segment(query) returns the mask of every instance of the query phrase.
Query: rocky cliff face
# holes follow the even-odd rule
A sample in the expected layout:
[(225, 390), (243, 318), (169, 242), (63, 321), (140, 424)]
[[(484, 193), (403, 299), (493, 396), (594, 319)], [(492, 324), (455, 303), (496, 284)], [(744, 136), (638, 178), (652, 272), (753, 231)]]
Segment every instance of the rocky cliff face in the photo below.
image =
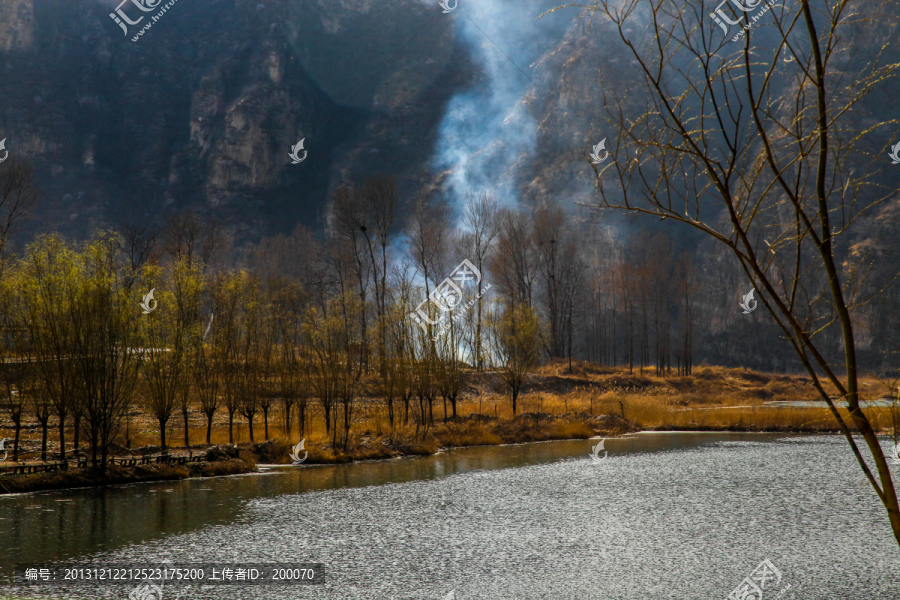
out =
[(31, 44), (33, 39), (34, 13), (32, 0), (0, 0), (0, 50), (5, 51), (27, 49)]
[[(177, 0), (160, 15), (161, 0), (0, 0), (0, 135), (9, 150), (33, 158), (44, 197), (35, 226), (76, 235), (125, 221), (152, 221), (177, 208), (190, 207), (228, 223), (246, 237), (292, 229), (298, 221), (317, 227), (330, 189), (345, 181), (357, 181), (377, 172), (396, 175), (407, 198), (424, 185), (438, 186), (449, 171), (434, 160), (442, 142), (441, 131), (462, 92), (490, 88), (492, 77), (509, 76), (524, 85), (521, 95), (498, 113), (498, 124), (472, 152), (504, 158), (484, 166), (490, 184), (511, 186), (523, 200), (559, 197), (590, 202), (594, 193), (592, 173), (582, 153), (586, 143), (615, 135), (604, 129), (601, 85), (613, 91), (627, 87), (636, 76), (633, 64), (609, 26), (598, 18), (590, 35), (574, 10), (555, 23), (541, 21), (532, 32), (556, 31), (558, 37), (531, 40), (530, 33), (497, 41), (513, 58), (502, 58), (480, 29), (491, 19), (506, 25), (505, 32), (541, 13), (538, 0), (529, 0), (527, 11), (488, 10), (470, 40), (454, 29), (454, 21), (431, 2), (396, 0), (389, 5), (371, 0)], [(870, 53), (892, 44), (888, 29), (862, 22), (853, 48)], [(885, 119), (900, 118), (900, 105), (890, 102), (893, 87), (876, 99)], [(302, 139), (308, 155), (301, 164), (292, 164), (287, 152)], [(496, 55), (495, 73), (478, 56), (483, 47)], [(477, 134), (472, 124), (465, 117), (458, 131)], [(117, 23), (121, 14), (136, 25)], [(143, 13), (137, 5), (155, 7)]]
[[(432, 136), (447, 100), (467, 79), (465, 52), (455, 44), (448, 20), (433, 20), (435, 10), (415, 0), (400, 0), (387, 12), (381, 4), (365, 0), (294, 2), (288, 0), (175, 2), (164, 13), (140, 11), (137, 5), (160, 7), (159, 1), (57, 0), (0, 0), (0, 72), (5, 82), (0, 91), (0, 135), (10, 152), (29, 155), (36, 165), (43, 194), (36, 226), (77, 235), (119, 222), (154, 220), (177, 208), (190, 207), (229, 223), (249, 236), (291, 229), (299, 220), (315, 227), (329, 190), (349, 177), (355, 180), (375, 172), (395, 173), (409, 187), (426, 176)], [(292, 164), (287, 153), (302, 138), (309, 156), (299, 165)], [(132, 24), (119, 25), (111, 16), (118, 6)], [(391, 17), (399, 10), (407, 16), (402, 21)], [(421, 35), (403, 46), (420, 29)]]

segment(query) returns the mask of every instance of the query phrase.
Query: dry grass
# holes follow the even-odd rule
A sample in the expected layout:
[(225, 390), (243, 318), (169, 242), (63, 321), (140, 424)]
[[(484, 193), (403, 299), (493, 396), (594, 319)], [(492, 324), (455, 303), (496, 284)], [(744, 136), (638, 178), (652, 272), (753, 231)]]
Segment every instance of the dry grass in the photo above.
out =
[(501, 436), (494, 432), (492, 427), (480, 423), (464, 422), (453, 422), (440, 426), (439, 438), (442, 446), (447, 447), (464, 447), (486, 445), (498, 445), (503, 443)]
[[(291, 446), (305, 438), (309, 463), (334, 463), (431, 453), (440, 447), (458, 447), (559, 439), (581, 439), (600, 434), (612, 436), (635, 430), (721, 430), (834, 432), (838, 429), (827, 407), (781, 408), (764, 404), (773, 400), (810, 401), (818, 397), (808, 378), (798, 375), (760, 373), (744, 369), (703, 366), (696, 367), (692, 376), (655, 377), (653, 368), (644, 373), (574, 361), (571, 373), (565, 360), (544, 365), (530, 375), (519, 398), (517, 416), (512, 413), (510, 400), (497, 373), (473, 373), (457, 406), (457, 419), (446, 419), (440, 398), (434, 403), (434, 424), (425, 436), (412, 425), (399, 423), (404, 411), (398, 402), (395, 407), (397, 420), (391, 428), (383, 401), (375, 397), (359, 400), (348, 450), (332, 447), (332, 437), (326, 433), (323, 411), (316, 402), (310, 402), (306, 432), (282, 430), (279, 410), (270, 412), (268, 447), (251, 446), (246, 420), (235, 421), (234, 440), (245, 450), (240, 456), (250, 462), (289, 464)], [(132, 448), (160, 443), (157, 423), (133, 406), (129, 425)], [(191, 445), (205, 446), (205, 419), (195, 408), (189, 415)], [(32, 419), (23, 433), (27, 459), (35, 460), (41, 433)], [(221, 410), (213, 421), (212, 444), (229, 443), (227, 415)], [(875, 429), (888, 431), (890, 420), (888, 408), (866, 408)], [(181, 415), (174, 415), (167, 435), (171, 444), (183, 445)], [(861, 380), (864, 398), (875, 399), (883, 392), (876, 380)], [(12, 437), (11, 423), (0, 421), (0, 437)], [(260, 417), (254, 426), (257, 442), (264, 436)], [(56, 451), (56, 428), (51, 428), (50, 452)], [(377, 389), (373, 375), (364, 388)], [(115, 442), (125, 446), (124, 430)], [(539, 419), (526, 413), (543, 414)]]
[[(765, 401), (819, 401), (818, 394), (808, 378), (798, 375), (760, 373), (744, 369), (703, 366), (697, 367), (690, 377), (651, 377), (652, 370), (645, 370), (645, 376), (622, 369), (595, 376), (587, 383), (582, 379), (586, 369), (574, 368), (570, 377), (564, 362), (544, 366), (541, 371), (556, 379), (557, 391), (537, 394), (544, 407), (552, 412), (568, 409), (582, 410), (593, 405), (595, 414), (622, 414), (640, 429), (675, 430), (717, 430), (838, 432), (837, 424), (827, 406), (803, 408), (766, 406)], [(883, 407), (864, 408), (876, 430), (887, 431), (889, 424), (889, 410)], [(878, 399), (885, 391), (875, 379), (862, 379), (861, 386), (864, 399)], [(829, 385), (826, 389), (834, 396), (835, 390)], [(838, 410), (846, 418), (847, 410)]]

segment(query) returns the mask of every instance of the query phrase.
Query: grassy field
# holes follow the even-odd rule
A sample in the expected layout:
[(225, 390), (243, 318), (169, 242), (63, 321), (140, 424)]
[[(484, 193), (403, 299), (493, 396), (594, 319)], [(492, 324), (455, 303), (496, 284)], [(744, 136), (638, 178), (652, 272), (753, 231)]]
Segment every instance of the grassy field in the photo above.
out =
[[(567, 362), (559, 361), (541, 367), (527, 379), (515, 417), (498, 373), (472, 373), (458, 405), (457, 419), (445, 421), (444, 404), (438, 397), (433, 408), (435, 425), (425, 433), (411, 422), (390, 427), (384, 402), (375, 395), (376, 381), (368, 381), (357, 407), (348, 449), (332, 448), (320, 404), (309, 402), (309, 428), (301, 434), (294, 426), (289, 433), (282, 428), (280, 410), (277, 406), (270, 412), (269, 436), (274, 446), (261, 457), (263, 462), (289, 463), (288, 448), (305, 437), (310, 463), (325, 463), (431, 453), (439, 448), (563, 439), (586, 439), (597, 435), (614, 436), (640, 430), (696, 430), (838, 432), (837, 426), (826, 405), (804, 408), (767, 406), (769, 401), (817, 401), (817, 394), (808, 378), (800, 375), (767, 374), (747, 370), (705, 366), (696, 367), (692, 376), (654, 377), (652, 369), (629, 374), (628, 370), (575, 361), (570, 373)], [(159, 444), (159, 425), (137, 405), (131, 407), (128, 425), (131, 449)], [(32, 418), (23, 434), (24, 460), (39, 458), (40, 430)], [(205, 417), (193, 406), (189, 416), (191, 446), (205, 445)], [(887, 433), (891, 423), (889, 407), (864, 408), (875, 428)], [(227, 414), (221, 409), (214, 422), (212, 444), (229, 443)], [(176, 412), (167, 427), (170, 447), (184, 446), (182, 417)], [(876, 379), (862, 380), (863, 399), (878, 399), (888, 392)], [(236, 419), (234, 442), (250, 448), (249, 430), (245, 419)], [(261, 414), (255, 419), (255, 443), (265, 439)], [(124, 424), (117, 440), (120, 454), (128, 453)], [(11, 422), (1, 421), (0, 436), (12, 437)], [(49, 450), (58, 452), (55, 429), (51, 428)], [(398, 401), (395, 409), (402, 420), (403, 408)]]

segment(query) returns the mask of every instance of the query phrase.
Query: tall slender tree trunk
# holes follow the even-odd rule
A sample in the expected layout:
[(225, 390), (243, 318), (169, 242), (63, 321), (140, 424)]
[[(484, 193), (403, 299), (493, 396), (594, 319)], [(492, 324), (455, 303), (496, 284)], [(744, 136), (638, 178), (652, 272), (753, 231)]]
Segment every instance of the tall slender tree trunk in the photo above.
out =
[(63, 462), (66, 458), (66, 439), (65, 434), (66, 420), (67, 414), (64, 410), (58, 413), (59, 425), (60, 458)]
[(92, 464), (95, 469), (98, 467), (98, 457), (97, 453), (99, 442), (98, 436), (98, 432), (96, 426), (92, 422), (91, 427), (91, 450)]
[(183, 422), (184, 432), (184, 444), (186, 448), (190, 448), (189, 431), (189, 427), (188, 410), (187, 406), (183, 406), (182, 409)]
[(76, 452), (79, 450), (81, 417), (81, 413), (74, 413), (73, 434), (73, 451)]
[(13, 462), (18, 462), (19, 445), (21, 433), (21, 419), (14, 421), (15, 429), (15, 433), (13, 453)]
[(213, 412), (206, 412), (207, 419), (207, 423), (206, 442), (207, 445), (211, 445), (211, 433), (212, 425), (214, 414)]
[(160, 437), (162, 452), (165, 454), (167, 450), (166, 427), (168, 419), (159, 418), (158, 421), (159, 423)]
[(44, 462), (47, 460), (47, 452), (48, 426), (48, 420), (46, 419), (41, 421), (42, 433), (41, 460)]

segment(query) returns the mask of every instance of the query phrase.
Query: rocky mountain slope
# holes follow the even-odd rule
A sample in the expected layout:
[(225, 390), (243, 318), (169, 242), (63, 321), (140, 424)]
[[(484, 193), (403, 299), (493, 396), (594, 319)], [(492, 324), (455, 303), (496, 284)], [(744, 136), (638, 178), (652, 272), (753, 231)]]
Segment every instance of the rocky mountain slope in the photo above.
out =
[[(0, 90), (0, 135), (11, 152), (30, 156), (37, 168), (43, 198), (36, 223), (43, 230), (61, 230), (72, 235), (124, 221), (149, 221), (177, 208), (190, 207), (224, 221), (248, 235), (289, 230), (299, 221), (315, 226), (329, 189), (352, 174), (354, 178), (377, 172), (395, 173), (409, 185), (425, 175), (430, 145), (447, 99), (471, 77), (466, 55), (453, 39), (449, 22), (434, 18), (433, 8), (413, 0), (399, 0), (386, 12), (381, 4), (364, 0), (296, 2), (286, 0), (175, 2), (135, 41), (131, 41), (158, 11), (143, 13), (134, 4), (91, 0), (0, 0), (0, 72), (5, 83)], [(131, 22), (148, 17), (125, 31), (111, 17), (118, 5)], [(295, 166), (287, 153), (302, 139), (308, 156)], [(144, 5), (159, 6), (159, 0), (140, 0)], [(405, 19), (391, 18), (401, 10)]]
[[(592, 173), (582, 154), (587, 141), (608, 136), (602, 115), (602, 88), (623, 89), (636, 79), (635, 65), (606, 22), (597, 19), (590, 30), (574, 8), (535, 21), (534, 17), (556, 3), (546, 0), (509, 4), (494, 0), (473, 20), (462, 10), (446, 15), (433, 1), (297, 0), (0, 0), (0, 134), (10, 152), (30, 156), (37, 169), (43, 199), (32, 229), (83, 235), (97, 227), (159, 219), (170, 211), (189, 207), (228, 223), (240, 240), (292, 229), (298, 221), (318, 228), (330, 189), (378, 172), (396, 175), (407, 199), (423, 187), (455, 182), (445, 145), (469, 142), (467, 158), (489, 155), (475, 183), (510, 187), (514, 197), (527, 200), (562, 196), (567, 203), (593, 199)], [(847, 62), (896, 44), (895, 31), (860, 22), (847, 44), (858, 51)], [(884, 253), (893, 220), (874, 218), (876, 238), (856, 247)], [(893, 81), (875, 98), (881, 119), (900, 118), (900, 105), (888, 101), (897, 85)], [(293, 165), (287, 153), (303, 139), (306, 160)], [(493, 109), (496, 123), (486, 132), (477, 116)], [(884, 175), (886, 186), (900, 181), (899, 173)], [(138, 24), (118, 24), (111, 14), (120, 16)]]

